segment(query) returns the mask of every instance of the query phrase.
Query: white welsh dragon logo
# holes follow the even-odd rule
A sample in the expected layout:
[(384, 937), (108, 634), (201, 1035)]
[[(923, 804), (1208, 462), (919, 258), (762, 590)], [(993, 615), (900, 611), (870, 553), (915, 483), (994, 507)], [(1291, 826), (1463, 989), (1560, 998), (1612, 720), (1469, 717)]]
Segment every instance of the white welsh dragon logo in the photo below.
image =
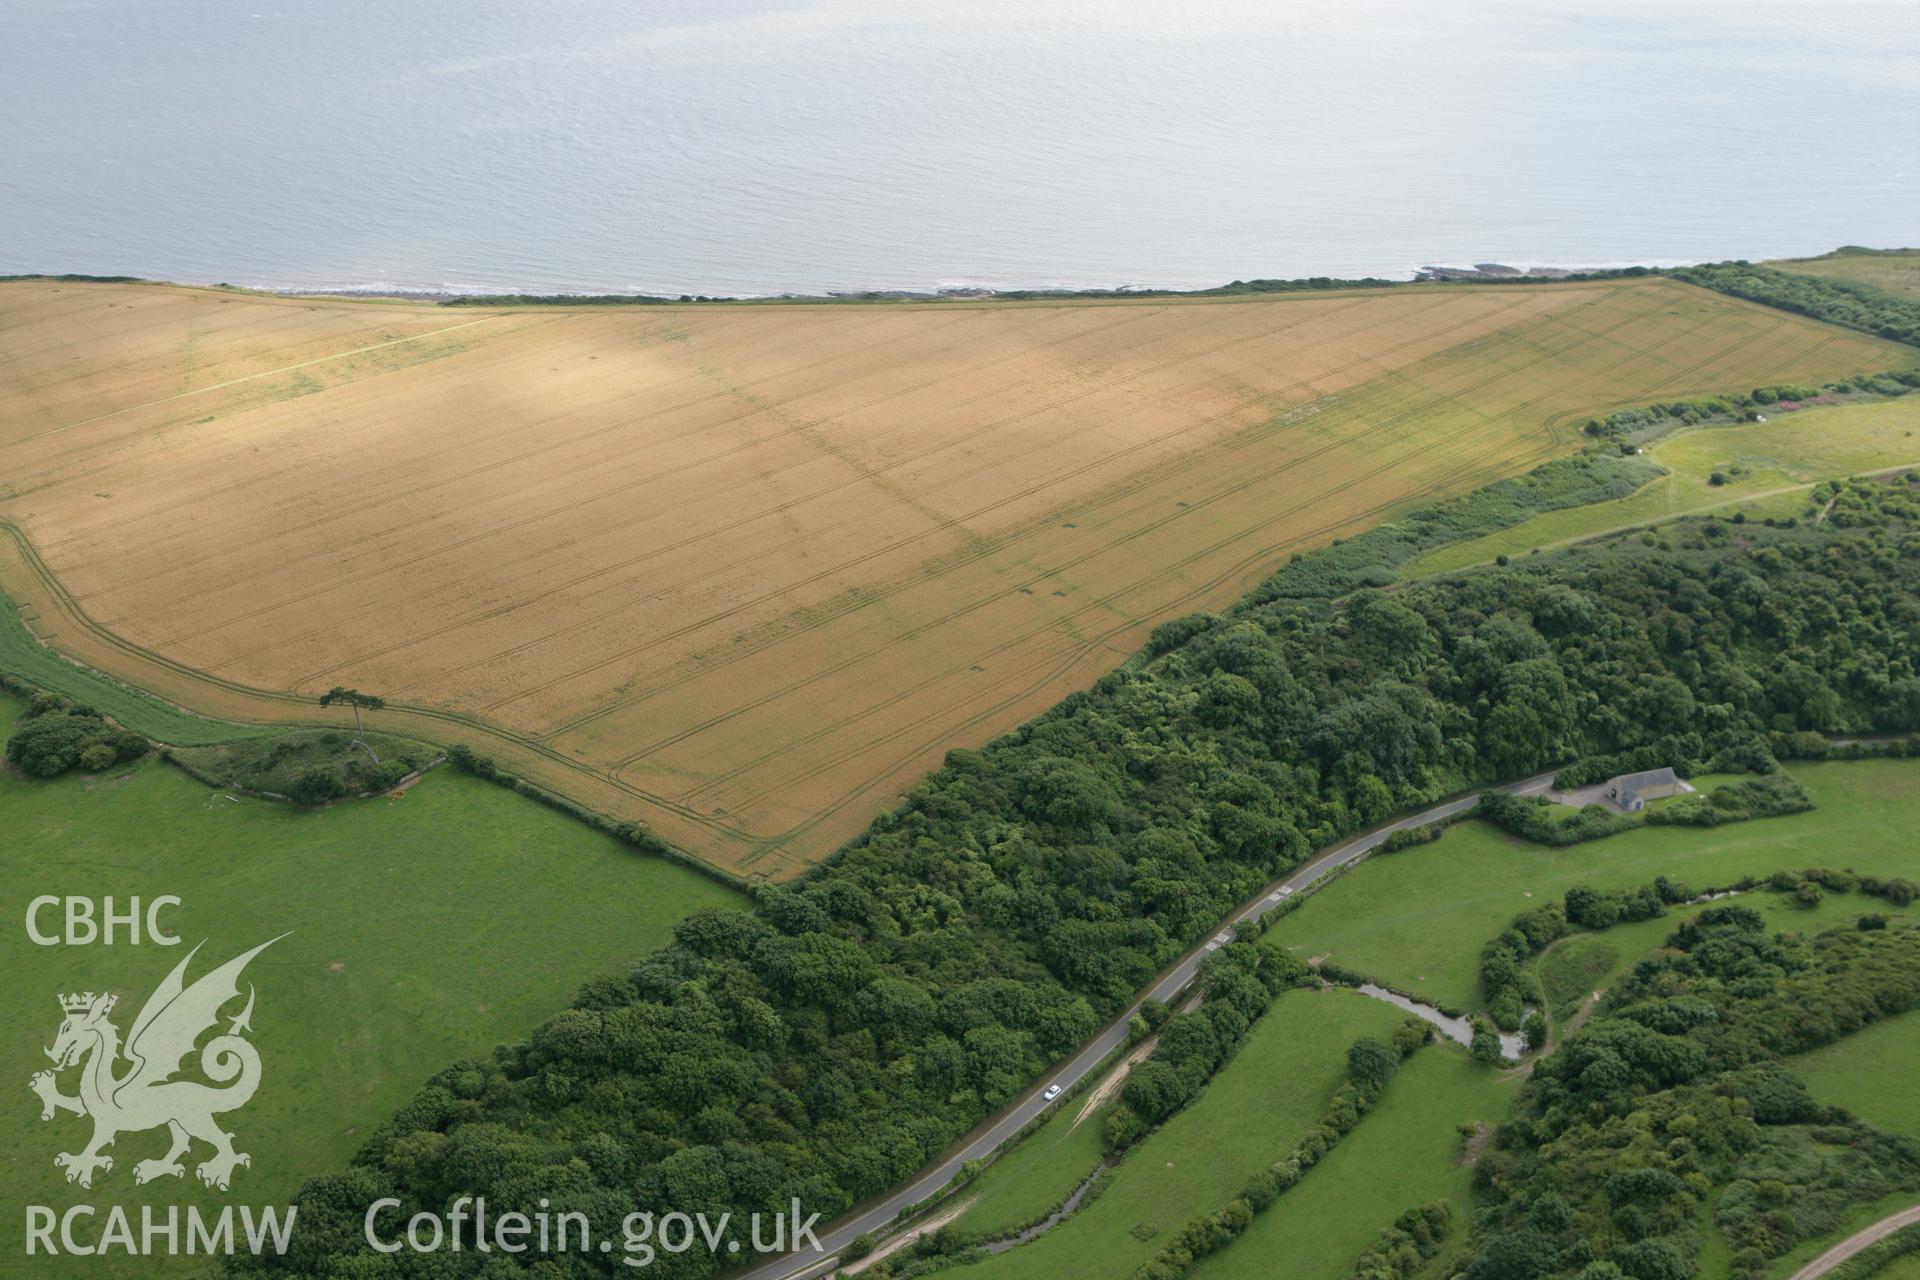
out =
[[(226, 1087), (214, 1088), (194, 1080), (173, 1078), (201, 1035), (219, 1022), (219, 1009), (239, 996), (238, 977), (247, 964), (277, 938), (242, 954), (188, 986), (183, 978), (197, 947), (171, 971), (142, 1007), (122, 1048), (117, 1027), (108, 1019), (118, 997), (91, 993), (60, 997), (64, 1017), (52, 1048), (45, 1050), (55, 1069), (36, 1073), (28, 1085), (41, 1099), (43, 1121), (63, 1110), (93, 1118), (95, 1129), (84, 1151), (55, 1156), (68, 1181), (90, 1188), (96, 1170), (110, 1173), (114, 1161), (102, 1152), (120, 1134), (167, 1126), (172, 1146), (162, 1158), (138, 1161), (133, 1169), (136, 1184), (165, 1176), (184, 1177), (182, 1161), (195, 1138), (214, 1147), (214, 1154), (195, 1169), (202, 1183), (226, 1191), (235, 1167), (251, 1164), (249, 1155), (235, 1151), (231, 1137), (213, 1119), (248, 1103), (262, 1078), (259, 1054), (240, 1034), (249, 1030), (255, 995), (250, 984), (244, 1009), (200, 1050), (199, 1065), (206, 1077)], [(55, 1074), (83, 1062), (77, 1097), (59, 1094)], [(122, 1074), (116, 1070), (122, 1055), (130, 1065)]]

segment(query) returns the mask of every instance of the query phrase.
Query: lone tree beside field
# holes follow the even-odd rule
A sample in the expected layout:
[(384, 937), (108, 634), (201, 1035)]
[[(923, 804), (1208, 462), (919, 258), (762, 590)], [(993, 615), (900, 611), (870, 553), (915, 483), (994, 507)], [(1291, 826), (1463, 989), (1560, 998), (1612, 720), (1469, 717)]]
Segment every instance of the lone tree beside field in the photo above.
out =
[(353, 706), (356, 723), (356, 741), (368, 750), (376, 764), (381, 763), (377, 754), (370, 745), (365, 742), (364, 729), (361, 714), (362, 709), (379, 710), (386, 705), (382, 697), (363, 694), (357, 690), (336, 686), (320, 697), (319, 702), (323, 708), (343, 703)]

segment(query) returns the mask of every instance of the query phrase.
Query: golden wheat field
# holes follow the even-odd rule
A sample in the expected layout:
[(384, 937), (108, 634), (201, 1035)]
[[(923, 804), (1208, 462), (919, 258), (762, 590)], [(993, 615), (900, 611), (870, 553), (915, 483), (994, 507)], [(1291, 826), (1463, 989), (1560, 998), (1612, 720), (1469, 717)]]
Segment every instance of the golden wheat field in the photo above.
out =
[(1575, 447), (1577, 422), (1605, 407), (1773, 381), (1805, 381), (1905, 363), (1898, 347), (1659, 279), (1534, 287), (1428, 287), (1227, 301), (481, 310), (263, 297), (214, 290), (27, 282), (0, 285), (0, 514), (26, 545), (0, 544), (0, 580), (56, 646), (192, 707), (267, 719), (338, 683), (385, 695), (394, 725), (490, 750), (512, 767), (746, 875), (787, 876), (831, 851), (955, 746), (982, 743), (1124, 659), (1158, 620), (1232, 599), (1287, 553), (1370, 525), (1417, 498), (1468, 488)]

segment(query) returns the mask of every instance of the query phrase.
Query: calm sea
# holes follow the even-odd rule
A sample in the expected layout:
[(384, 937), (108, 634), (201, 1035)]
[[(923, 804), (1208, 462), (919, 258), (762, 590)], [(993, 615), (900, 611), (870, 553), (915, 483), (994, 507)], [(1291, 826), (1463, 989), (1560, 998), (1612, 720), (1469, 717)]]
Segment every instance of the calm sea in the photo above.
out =
[(1920, 244), (1920, 3), (1770, 3), (1765, 0), (1418, 0), (1088, 0), (0, 0), (0, 271), (67, 270), (273, 286), (771, 293), (872, 287), (1204, 285), (1250, 276), (1403, 274), (1424, 263), (1605, 264), (1815, 253), (1842, 243)]

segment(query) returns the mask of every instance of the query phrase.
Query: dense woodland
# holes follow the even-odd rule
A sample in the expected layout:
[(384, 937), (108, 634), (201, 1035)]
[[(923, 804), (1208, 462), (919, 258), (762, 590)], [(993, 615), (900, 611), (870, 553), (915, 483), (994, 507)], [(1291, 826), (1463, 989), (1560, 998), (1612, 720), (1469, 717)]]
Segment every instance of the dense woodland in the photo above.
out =
[[(639, 1211), (774, 1212), (794, 1198), (829, 1216), (904, 1179), (1124, 1007), (1143, 983), (1266, 881), (1341, 834), (1467, 786), (1693, 731), (1722, 751), (1778, 731), (1894, 731), (1920, 727), (1920, 597), (1915, 578), (1920, 509), (1907, 482), (1849, 486), (1826, 524), (1786, 530), (1700, 519), (1672, 527), (1670, 551), (1627, 539), (1338, 600), (1293, 591), (1339, 578), (1300, 561), (1230, 613), (1170, 623), (1143, 657), (985, 749), (961, 751), (827, 865), (794, 885), (761, 889), (756, 911), (697, 913), (625, 979), (596, 982), (527, 1041), (445, 1069), (369, 1142), (351, 1169), (305, 1187), (293, 1251), (263, 1266), (319, 1276), (362, 1247), (361, 1215), (377, 1195), (432, 1207), (457, 1194), (484, 1195), (495, 1210), (580, 1210), (599, 1223)], [(400, 1275), (427, 1263), (407, 1254), (353, 1260), (354, 1276)], [(659, 1259), (659, 1274), (698, 1274), (714, 1264), (701, 1251)], [(432, 1256), (433, 1274), (478, 1274), (474, 1253)], [(549, 1262), (586, 1275), (611, 1261), (579, 1257)]]
[(1741, 906), (1711, 907), (1680, 927), (1610, 994), (1599, 1015), (1536, 1069), (1512, 1121), (1502, 1126), (1474, 1171), (1484, 1208), (1466, 1280), (1535, 1280), (1564, 1275), (1589, 1280), (1685, 1280), (1694, 1273), (1705, 1212), (1732, 1247), (1731, 1273), (1748, 1276), (1798, 1243), (1835, 1232), (1847, 1207), (1920, 1186), (1920, 1143), (1818, 1105), (1780, 1059), (1825, 1044), (1920, 1003), (1920, 930), (1841, 929), (1810, 938), (1768, 932), (1760, 914)]

